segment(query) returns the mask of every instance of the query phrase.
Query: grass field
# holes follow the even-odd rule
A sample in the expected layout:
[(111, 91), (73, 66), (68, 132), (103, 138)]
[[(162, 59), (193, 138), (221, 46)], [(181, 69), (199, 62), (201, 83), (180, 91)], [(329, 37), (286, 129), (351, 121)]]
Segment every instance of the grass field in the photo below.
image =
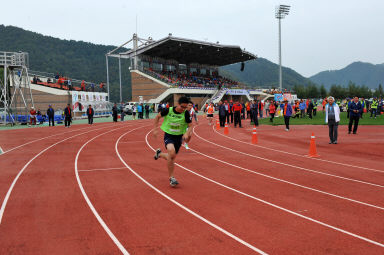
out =
[[(291, 118), (290, 121), (290, 125), (325, 125), (325, 115), (323, 112), (319, 112), (318, 114), (311, 119), (309, 117), (303, 118)], [(359, 124), (360, 125), (384, 125), (384, 115), (378, 115), (376, 119), (368, 117), (371, 115), (370, 114), (366, 113), (363, 115), (363, 119), (360, 119)], [(278, 118), (274, 118), (273, 123), (270, 122), (269, 118), (267, 118), (259, 119), (259, 124), (264, 125), (285, 125), (284, 122), (284, 118), (282, 117), (276, 117)], [(346, 112), (342, 112), (340, 116), (340, 125), (348, 125), (349, 121), (347, 117), (347, 113)]]

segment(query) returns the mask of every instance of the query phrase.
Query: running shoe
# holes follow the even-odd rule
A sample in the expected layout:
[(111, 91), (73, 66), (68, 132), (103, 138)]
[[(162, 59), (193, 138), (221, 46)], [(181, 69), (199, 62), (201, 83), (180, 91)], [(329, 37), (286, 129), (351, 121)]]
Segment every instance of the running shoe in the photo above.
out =
[(158, 159), (161, 152), (161, 149), (157, 149), (155, 155), (154, 154), (154, 159), (157, 160)]
[(189, 147), (187, 143), (184, 143), (185, 148), (188, 150), (189, 150)]
[(179, 184), (175, 177), (172, 177), (168, 180), (170, 180), (170, 186), (174, 187)]

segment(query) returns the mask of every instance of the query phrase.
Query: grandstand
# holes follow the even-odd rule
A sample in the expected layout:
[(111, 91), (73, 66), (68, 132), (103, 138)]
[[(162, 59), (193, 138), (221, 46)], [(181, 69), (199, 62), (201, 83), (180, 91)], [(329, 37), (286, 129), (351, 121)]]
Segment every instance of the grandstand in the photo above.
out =
[[(171, 35), (160, 40), (156, 41), (151, 38), (143, 39), (134, 34), (131, 40), (119, 47), (108, 53), (106, 57), (126, 58), (131, 60), (132, 101), (142, 101), (150, 103), (168, 103), (173, 106), (181, 96), (186, 96), (191, 98), (194, 103), (201, 106), (208, 102), (216, 103), (221, 100), (239, 100), (248, 101), (256, 98), (261, 99), (265, 99), (271, 95), (259, 90), (251, 90), (242, 84), (219, 75), (219, 67), (222, 66), (246, 61), (256, 59), (257, 56), (242, 49), (238, 46), (207, 42), (175, 37)], [(129, 42), (133, 42), (133, 46), (131, 50), (115, 53)]]
[(95, 116), (105, 116), (110, 115), (112, 106), (108, 101), (108, 96), (102, 84), (98, 85), (92, 83), (64, 77), (57, 75), (29, 70), (28, 65), (29, 60), (28, 53), (8, 52), (0, 52), (0, 66), (4, 71), (4, 75), (0, 80), (0, 124), (28, 123), (30, 117), (29, 110), (33, 107), (42, 114), (37, 116), (40, 122), (43, 118), (50, 103), (56, 111), (55, 119), (59, 122), (62, 118), (61, 113), (64, 108), (69, 104), (73, 106), (74, 117), (79, 118), (85, 117), (86, 109), (88, 105), (92, 105), (95, 111)]

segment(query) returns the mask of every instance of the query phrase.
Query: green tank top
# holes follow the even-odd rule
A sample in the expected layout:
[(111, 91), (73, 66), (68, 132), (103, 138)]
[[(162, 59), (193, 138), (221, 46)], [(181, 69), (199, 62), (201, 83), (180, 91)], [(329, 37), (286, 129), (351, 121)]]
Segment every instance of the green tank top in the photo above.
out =
[(161, 129), (165, 132), (172, 135), (182, 135), (186, 132), (188, 125), (186, 122), (185, 117), (185, 111), (182, 113), (178, 114), (174, 113), (173, 108), (174, 107), (170, 107), (169, 110), (168, 114), (164, 117), (164, 120), (161, 126)]

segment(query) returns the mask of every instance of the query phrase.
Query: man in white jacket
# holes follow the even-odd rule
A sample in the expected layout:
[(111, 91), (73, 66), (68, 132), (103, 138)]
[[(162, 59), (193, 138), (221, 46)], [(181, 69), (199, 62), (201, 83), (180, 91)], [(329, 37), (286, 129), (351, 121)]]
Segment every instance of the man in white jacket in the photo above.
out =
[(340, 109), (338, 105), (334, 102), (334, 98), (330, 96), (329, 98), (328, 96), (328, 103), (325, 107), (325, 111), (326, 115), (325, 118), (325, 122), (328, 123), (330, 140), (329, 144), (337, 144), (338, 129), (338, 125), (340, 121)]

